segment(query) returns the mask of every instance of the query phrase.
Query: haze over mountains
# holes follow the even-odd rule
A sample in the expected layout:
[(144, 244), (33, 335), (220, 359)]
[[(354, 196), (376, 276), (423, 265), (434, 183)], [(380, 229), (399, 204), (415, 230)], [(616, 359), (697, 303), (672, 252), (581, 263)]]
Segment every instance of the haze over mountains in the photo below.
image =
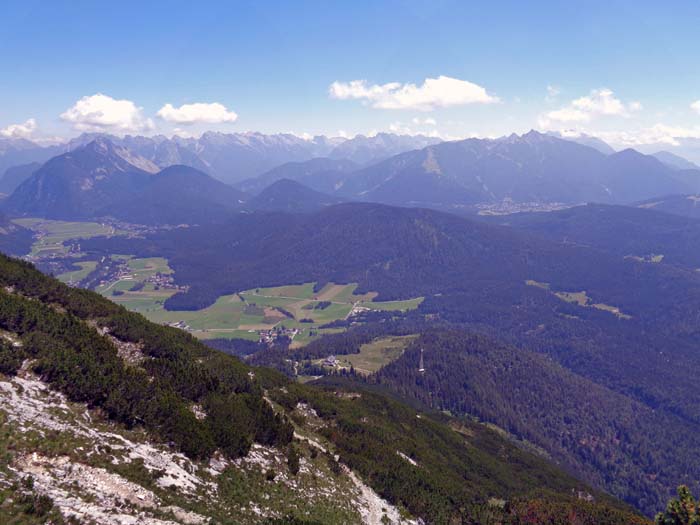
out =
[[(589, 146), (532, 131), (522, 136), (513, 135), (499, 139), (472, 139), (438, 144), (400, 154), (356, 171), (328, 170), (316, 178), (311, 165), (306, 172), (297, 165), (283, 166), (274, 170), (274, 176), (294, 179), (321, 191), (331, 191), (346, 198), (391, 204), (433, 207), (449, 209), (508, 200), (516, 202), (555, 202), (573, 204), (585, 202), (628, 203), (658, 195), (674, 193), (694, 193), (700, 189), (700, 171), (673, 168), (655, 158), (629, 149), (607, 155)], [(270, 173), (260, 177), (266, 181), (271, 179)], [(246, 187), (255, 188), (255, 184), (248, 182)]]
[[(700, 472), (684, 460), (700, 451), (700, 397), (697, 392), (697, 312), (700, 308), (700, 224), (695, 217), (700, 171), (668, 155), (649, 156), (630, 149), (611, 153), (589, 136), (577, 141), (532, 131), (523, 135), (433, 143), (428, 138), (362, 137), (336, 144), (322, 137), (308, 141), (289, 136), (207, 134), (198, 139), (85, 136), (42, 164), (19, 165), (5, 182), (20, 182), (2, 204), (0, 248), (11, 253), (28, 254), (32, 234), (10, 219), (117, 222), (134, 226), (129, 235), (80, 239), (78, 248), (34, 259), (88, 276), (89, 287), (107, 290), (124, 276), (113, 272), (122, 254), (144, 261), (161, 260), (174, 272), (164, 292), (162, 280), (149, 285), (160, 294), (156, 308), (183, 316), (215, 306), (224, 295), (241, 302), (243, 290), (313, 283), (313, 294), (332, 283), (357, 284), (356, 293), (372, 293), (379, 301), (421, 300), (415, 310), (351, 312), (317, 329), (307, 347), (253, 346), (249, 361), (278, 368), (294, 378), (304, 366), (320, 377), (328, 374), (317, 361), (330, 355), (352, 354), (381, 337), (418, 337), (430, 370), (416, 373), (416, 346), (409, 346), (374, 375), (348, 378), (436, 410), (481, 418), (530, 443), (580, 479), (651, 514), (663, 504), (674, 485), (682, 481), (699, 487)], [(515, 210), (536, 203), (554, 211), (479, 218), (476, 212), (505, 202)], [(261, 324), (245, 323), (246, 337), (255, 337), (279, 311), (246, 304), (242, 315), (262, 314)], [(211, 172), (234, 172), (229, 185)], [(126, 276), (127, 288), (115, 292), (141, 294)], [(284, 308), (289, 322), (303, 322)]]
[(359, 164), (368, 164), (402, 152), (436, 143), (439, 139), (417, 136), (396, 135), (381, 133), (371, 137), (358, 136), (348, 140), (339, 137), (329, 138), (321, 135), (307, 140), (291, 134), (267, 135), (255, 132), (229, 133), (206, 132), (199, 138), (167, 137), (160, 135), (149, 137), (128, 135), (123, 137), (96, 133), (85, 133), (63, 144), (43, 147), (24, 139), (0, 139), (0, 176), (7, 168), (33, 162), (43, 162), (56, 155), (79, 148), (100, 137), (105, 138), (162, 168), (177, 164), (187, 165), (205, 172), (227, 183), (235, 183), (261, 174), (286, 162), (303, 161), (318, 157), (327, 157), (350, 160)]
[(296, 212), (304, 212), (317, 211), (326, 206), (340, 203), (343, 199), (313, 190), (295, 181), (288, 179), (281, 179), (274, 182), (247, 202), (249, 208), (254, 210)]
[[(55, 218), (82, 218), (108, 215), (138, 222), (127, 210), (136, 210), (136, 195), (152, 182), (148, 175), (173, 165), (185, 165), (209, 176), (196, 199), (210, 200), (215, 210), (196, 221), (183, 210), (180, 222), (198, 222), (241, 208), (241, 204), (277, 181), (287, 179), (301, 184), (318, 193), (329, 195), (326, 201), (358, 200), (404, 206), (419, 206), (458, 211), (475, 211), (476, 207), (506, 202), (574, 205), (586, 202), (626, 204), (666, 195), (700, 192), (700, 170), (660, 152), (661, 159), (629, 150), (606, 154), (583, 143), (533, 132), (496, 139), (468, 139), (461, 141), (435, 143), (433, 139), (382, 134), (370, 138), (361, 136), (342, 142), (321, 137), (306, 141), (290, 135), (230, 134), (206, 133), (199, 139), (127, 137), (123, 138), (83, 135), (63, 147), (69, 151), (40, 167), (35, 163), (10, 168), (0, 182), (0, 186), (15, 193), (6, 200), (5, 209), (14, 215), (40, 214)], [(140, 196), (142, 202), (159, 202), (158, 206), (167, 206), (168, 196), (175, 200), (174, 192), (186, 192), (187, 186), (159, 184), (152, 186), (151, 197)], [(239, 192), (215, 184), (215, 179), (224, 182), (235, 182)], [(592, 137), (583, 137), (583, 142), (592, 143)], [(102, 154), (93, 144), (101, 144)]]
[(53, 158), (45, 164), (19, 186), (6, 201), (6, 209), (12, 213), (50, 218), (83, 218), (95, 217), (112, 204), (125, 199), (148, 183), (152, 174), (159, 170), (154, 164), (105, 139), (98, 139), (79, 149)]
[(2, 0), (0, 11), (0, 385), (0, 525), (700, 525), (700, 75), (698, 71), (700, 2), (589, 2), (577, 9), (562, 1), (489, 3), (459, 1), (299, 2), (99, 2)]
[(64, 151), (63, 146), (50, 146), (44, 147), (25, 139), (13, 139), (0, 137), (0, 177), (4, 174), (7, 169), (16, 166), (28, 164), (35, 162), (42, 163), (54, 156), (59, 154)]

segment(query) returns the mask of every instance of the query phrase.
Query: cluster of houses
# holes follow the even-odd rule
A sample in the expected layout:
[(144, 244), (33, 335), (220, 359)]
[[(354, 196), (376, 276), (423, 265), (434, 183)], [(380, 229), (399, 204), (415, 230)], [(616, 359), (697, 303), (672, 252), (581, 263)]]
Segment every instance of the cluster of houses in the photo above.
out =
[(111, 229), (110, 235), (113, 235), (117, 230), (121, 233), (126, 232), (134, 236), (141, 236), (147, 234), (154, 233), (164, 228), (156, 226), (143, 225), (127, 223), (115, 220), (113, 221), (110, 220), (101, 224), (103, 226), (109, 226)]
[(169, 289), (185, 291), (189, 287), (183, 286), (178, 286), (174, 281), (174, 277), (170, 274), (165, 274), (158, 272), (153, 275), (148, 277), (145, 282), (153, 284), (155, 289)]
[[(99, 285), (102, 286), (106, 285), (114, 281), (125, 280), (129, 280), (133, 278), (133, 276), (130, 271), (126, 263), (120, 262), (114, 269), (106, 275), (99, 281)], [(103, 262), (105, 258), (103, 257), (101, 262)]]
[(545, 212), (558, 210), (568, 207), (562, 203), (544, 203), (535, 201), (531, 202), (514, 202), (511, 198), (507, 198), (500, 202), (493, 204), (480, 204), (476, 205), (479, 215), (504, 215), (522, 212)]
[(259, 331), (259, 342), (270, 345), (274, 343), (278, 338), (283, 337), (287, 337), (293, 341), (294, 337), (300, 333), (300, 329), (296, 328), (277, 327), (267, 330), (263, 330)]
[(334, 355), (330, 355), (324, 359), (322, 364), (325, 366), (332, 367), (336, 367), (339, 363), (338, 359)]
[(168, 326), (188, 331), (191, 330), (190, 326), (185, 323), (186, 322), (182, 320), (174, 322), (168, 323)]
[(361, 313), (365, 312), (370, 311), (370, 308), (369, 308), (355, 304), (352, 309), (348, 315), (348, 317), (352, 317)]

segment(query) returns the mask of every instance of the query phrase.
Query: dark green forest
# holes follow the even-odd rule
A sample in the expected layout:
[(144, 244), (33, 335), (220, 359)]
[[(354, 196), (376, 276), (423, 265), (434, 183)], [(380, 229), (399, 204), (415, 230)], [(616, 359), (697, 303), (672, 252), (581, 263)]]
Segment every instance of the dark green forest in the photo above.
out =
[[(622, 222), (658, 238), (660, 229), (677, 232), (677, 239), (687, 238), (694, 223), (672, 218), (654, 228), (657, 214), (634, 209), (626, 217), (624, 209), (611, 208), (614, 220), (601, 220), (599, 243), (592, 246), (543, 238), (541, 232), (522, 232), (432, 211), (365, 204), (343, 204), (310, 215), (264, 214), (238, 217), (225, 226), (207, 226), (160, 233), (141, 239), (88, 240), (83, 247), (97, 254), (112, 252), (167, 256), (180, 284), (191, 286), (188, 292), (175, 295), (165, 304), (169, 308), (198, 308), (211, 303), (217, 295), (256, 287), (308, 282), (358, 282), (360, 292), (377, 291), (380, 299), (426, 298), (416, 312), (406, 314), (404, 333), (419, 333), (432, 325), (482, 335), (528, 358), (539, 355), (533, 363), (556, 363), (556, 373), (519, 376), (517, 383), (500, 382), (506, 397), (523, 392), (539, 407), (531, 411), (523, 402), (518, 423), (485, 396), (456, 399), (474, 393), (464, 384), (464, 364), (458, 360), (441, 369), (434, 381), (456, 392), (434, 406), (491, 420), (532, 441), (588, 479), (651, 514), (663, 505), (679, 482), (694, 484), (700, 477), (697, 467), (667, 452), (680, 446), (686, 451), (698, 450), (694, 437), (700, 434), (700, 391), (697, 386), (700, 295), (700, 274), (680, 262), (653, 264), (623, 257), (605, 224)], [(358, 345), (395, 329), (387, 319), (364, 319), (367, 327), (322, 339), (294, 354), (298, 360), (357, 351)], [(584, 292), (591, 303), (620, 309), (625, 318), (599, 308), (585, 307), (560, 299), (555, 292)], [(430, 395), (409, 376), (396, 376), (389, 385), (397, 392), (414, 397)], [(253, 354), (252, 363), (291, 370), (286, 356), (274, 352)], [(585, 408), (594, 400), (578, 394), (598, 392), (605, 414), (589, 416)], [(551, 391), (564, 393), (547, 407), (535, 402)], [(583, 385), (562, 390), (559, 374)], [(617, 234), (623, 247), (627, 236), (624, 228)], [(551, 215), (555, 221), (570, 215)]]
[[(354, 469), (382, 496), (432, 523), (535, 523), (534, 519), (550, 519), (554, 523), (572, 523), (571, 516), (576, 516), (576, 523), (647, 523), (622, 503), (588, 487), (545, 460), (524, 451), (481, 424), (428, 411), (424, 414), (367, 386), (354, 383), (317, 387), (296, 384), (274, 370), (250, 368), (234, 358), (206, 347), (182, 331), (153, 324), (94, 293), (68, 287), (36, 271), (30, 264), (1, 256), (0, 261), (0, 328), (19, 335), (22, 346), (3, 344), (0, 348), (1, 373), (12, 376), (25, 361), (48, 383), (65, 393), (70, 399), (103, 409), (112, 420), (128, 427), (143, 426), (157, 438), (169, 441), (193, 458), (205, 458), (218, 448), (233, 458), (246, 453), (252, 441), (285, 449), (292, 438), (292, 424), (304, 424), (293, 410), (301, 401), (314, 408), (325, 423), (321, 431), (335, 449), (342, 463)], [(122, 358), (113, 338), (138, 345), (144, 359), (134, 362)], [(199, 420), (191, 409), (193, 404), (201, 405), (207, 416)], [(578, 499), (581, 491), (595, 499), (590, 502)], [(266, 393), (278, 410), (274, 411), (262, 395)], [(419, 469), (401, 456), (399, 452), (417, 462)], [(494, 507), (492, 497), (505, 502)], [(339, 465), (333, 468), (342, 476), (343, 468)], [(97, 330), (107, 328), (109, 336)], [(337, 460), (329, 456), (331, 466)]]

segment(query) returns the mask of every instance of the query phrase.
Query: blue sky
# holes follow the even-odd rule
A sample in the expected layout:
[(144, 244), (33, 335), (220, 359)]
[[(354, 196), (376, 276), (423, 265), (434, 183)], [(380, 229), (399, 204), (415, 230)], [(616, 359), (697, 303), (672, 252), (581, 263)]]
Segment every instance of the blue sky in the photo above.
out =
[[(66, 137), (91, 129), (122, 133), (198, 134), (205, 130), (348, 134), (388, 131), (438, 134), (445, 137), (494, 136), (536, 128), (595, 133), (616, 144), (663, 140), (673, 136), (700, 137), (700, 95), (700, 68), (696, 66), (700, 48), (700, 2), (468, 2), (464, 1), (186, 2), (109, 2), (5, 0), (0, 4), (0, 134), (35, 138)], [(333, 82), (340, 83), (335, 97), (328, 93)], [(171, 111), (160, 111), (168, 103)]]

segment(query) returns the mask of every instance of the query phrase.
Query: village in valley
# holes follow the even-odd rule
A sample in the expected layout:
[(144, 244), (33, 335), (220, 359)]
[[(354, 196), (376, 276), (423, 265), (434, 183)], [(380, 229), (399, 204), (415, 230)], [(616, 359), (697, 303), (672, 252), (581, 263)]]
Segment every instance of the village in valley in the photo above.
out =
[[(356, 294), (357, 285), (329, 283), (319, 287), (315, 282), (267, 288), (259, 288), (219, 297), (214, 304), (197, 311), (169, 311), (164, 304), (174, 294), (187, 291), (189, 287), (178, 282), (166, 259), (159, 257), (141, 258), (126, 254), (115, 254), (93, 258), (83, 251), (82, 240), (97, 237), (127, 236), (138, 237), (164, 229), (179, 228), (187, 225), (150, 227), (106, 219), (100, 222), (62, 221), (43, 219), (22, 218), (15, 221), (33, 232), (34, 240), (31, 251), (23, 257), (71, 286), (92, 289), (129, 309), (140, 313), (152, 321), (185, 330), (202, 339), (246, 339), (268, 346), (286, 346), (297, 348), (322, 335), (341, 331), (362, 319), (363, 315), (379, 310), (402, 311), (417, 308), (423, 298), (400, 301), (378, 302), (374, 292)], [(329, 355), (326, 367), (342, 369), (345, 365)]]

